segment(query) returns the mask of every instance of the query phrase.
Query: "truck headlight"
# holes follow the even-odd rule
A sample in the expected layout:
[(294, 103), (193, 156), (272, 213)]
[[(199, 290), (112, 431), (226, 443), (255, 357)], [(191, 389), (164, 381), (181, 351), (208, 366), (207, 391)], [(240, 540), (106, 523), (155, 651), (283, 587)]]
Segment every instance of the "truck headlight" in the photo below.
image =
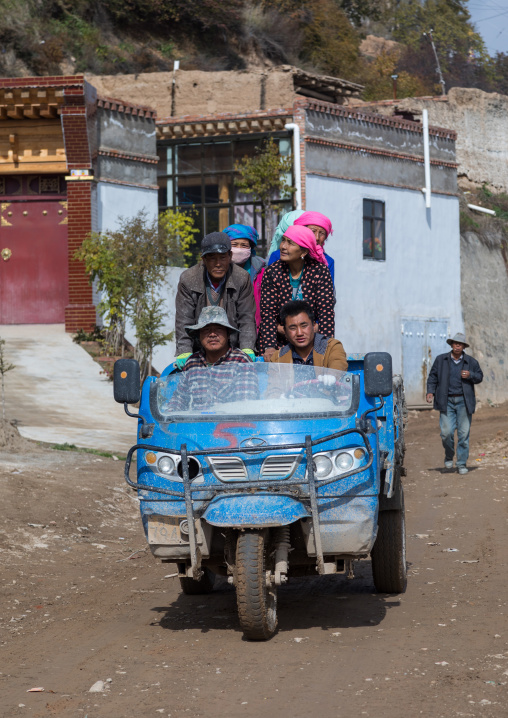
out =
[(159, 458), (157, 463), (157, 467), (160, 472), (164, 474), (171, 474), (175, 469), (175, 464), (173, 459), (170, 456), (166, 455)]
[(314, 457), (313, 461), (314, 463), (314, 469), (315, 475), (317, 479), (322, 479), (326, 477), (332, 472), (333, 466), (331, 459), (327, 456), (321, 454)]
[(335, 459), (335, 464), (338, 470), (342, 473), (349, 471), (352, 467), (354, 463), (354, 460), (350, 453), (342, 452), (337, 455)]

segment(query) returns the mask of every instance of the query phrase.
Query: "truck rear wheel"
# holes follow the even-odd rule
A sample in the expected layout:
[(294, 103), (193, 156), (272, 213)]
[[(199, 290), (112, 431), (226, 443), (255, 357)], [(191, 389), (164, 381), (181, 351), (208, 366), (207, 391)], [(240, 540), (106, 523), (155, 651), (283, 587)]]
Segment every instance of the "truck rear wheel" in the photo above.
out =
[(266, 574), (268, 559), (268, 531), (248, 530), (240, 533), (238, 537), (236, 555), (236, 571), (237, 577), (236, 584), (237, 602), (239, 621), (245, 637), (250, 640), (267, 640), (275, 633), (277, 626), (277, 596), (275, 587), (266, 587)]
[(374, 583), (376, 590), (381, 593), (402, 593), (406, 590), (407, 579), (404, 503), (402, 494), (402, 510), (388, 510), (379, 512), (377, 537), (371, 552), (372, 568)]
[(212, 592), (215, 580), (215, 575), (209, 568), (203, 568), (203, 576), (198, 580), (188, 577), (180, 577), (181, 588), (184, 594), (189, 595), (198, 595), (207, 594)]

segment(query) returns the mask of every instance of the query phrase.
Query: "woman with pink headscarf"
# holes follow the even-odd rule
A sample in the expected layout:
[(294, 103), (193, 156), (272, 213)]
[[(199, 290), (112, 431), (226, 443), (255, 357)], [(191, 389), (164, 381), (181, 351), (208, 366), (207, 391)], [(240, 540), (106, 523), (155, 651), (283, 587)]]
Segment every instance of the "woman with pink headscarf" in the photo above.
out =
[(263, 354), (265, 361), (269, 361), (274, 351), (286, 342), (285, 337), (279, 333), (278, 327), (280, 310), (290, 299), (304, 299), (312, 306), (319, 328), (319, 332), (328, 337), (333, 337), (335, 328), (334, 305), (335, 301), (333, 284), (327, 261), (322, 248), (316, 241), (314, 234), (308, 227), (295, 225), (286, 228), (280, 244), (280, 258), (265, 270), (262, 281), (260, 302), (261, 316), (261, 323), (258, 336), (258, 349)]
[[(309, 211), (295, 211), (283, 217), (279, 226), (283, 224), (282, 229), (286, 229), (289, 224), (299, 226), (306, 226), (313, 232), (317, 242), (324, 250), (324, 245), (329, 236), (333, 233), (332, 224), (329, 218), (319, 212)], [(269, 252), (268, 266), (272, 264), (281, 258), (279, 249), (280, 239), (283, 233), (276, 231)], [(334, 283), (334, 261), (332, 257), (325, 253), (332, 279)], [(285, 223), (286, 218), (290, 218), (290, 222)]]

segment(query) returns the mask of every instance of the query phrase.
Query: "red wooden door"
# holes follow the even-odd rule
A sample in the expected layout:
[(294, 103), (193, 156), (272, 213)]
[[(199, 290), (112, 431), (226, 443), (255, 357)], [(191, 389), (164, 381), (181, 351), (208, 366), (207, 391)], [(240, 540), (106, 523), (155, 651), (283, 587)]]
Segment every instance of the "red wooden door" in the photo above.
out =
[(31, 324), (64, 323), (65, 308), (68, 302), (67, 202), (55, 200), (32, 200), (1, 202), (0, 213), (0, 324)]

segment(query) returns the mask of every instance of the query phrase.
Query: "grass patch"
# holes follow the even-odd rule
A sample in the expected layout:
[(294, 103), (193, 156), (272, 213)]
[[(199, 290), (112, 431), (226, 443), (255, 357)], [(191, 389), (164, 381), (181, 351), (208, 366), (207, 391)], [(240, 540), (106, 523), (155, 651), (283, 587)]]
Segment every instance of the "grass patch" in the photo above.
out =
[(79, 447), (73, 444), (65, 443), (61, 444), (53, 444), (48, 447), (55, 450), (64, 451), (74, 451), (74, 452), (91, 454), (108, 458), (113, 458), (114, 455), (120, 460), (124, 460), (125, 462), (126, 456), (119, 456), (111, 452), (103, 451), (95, 449)]

